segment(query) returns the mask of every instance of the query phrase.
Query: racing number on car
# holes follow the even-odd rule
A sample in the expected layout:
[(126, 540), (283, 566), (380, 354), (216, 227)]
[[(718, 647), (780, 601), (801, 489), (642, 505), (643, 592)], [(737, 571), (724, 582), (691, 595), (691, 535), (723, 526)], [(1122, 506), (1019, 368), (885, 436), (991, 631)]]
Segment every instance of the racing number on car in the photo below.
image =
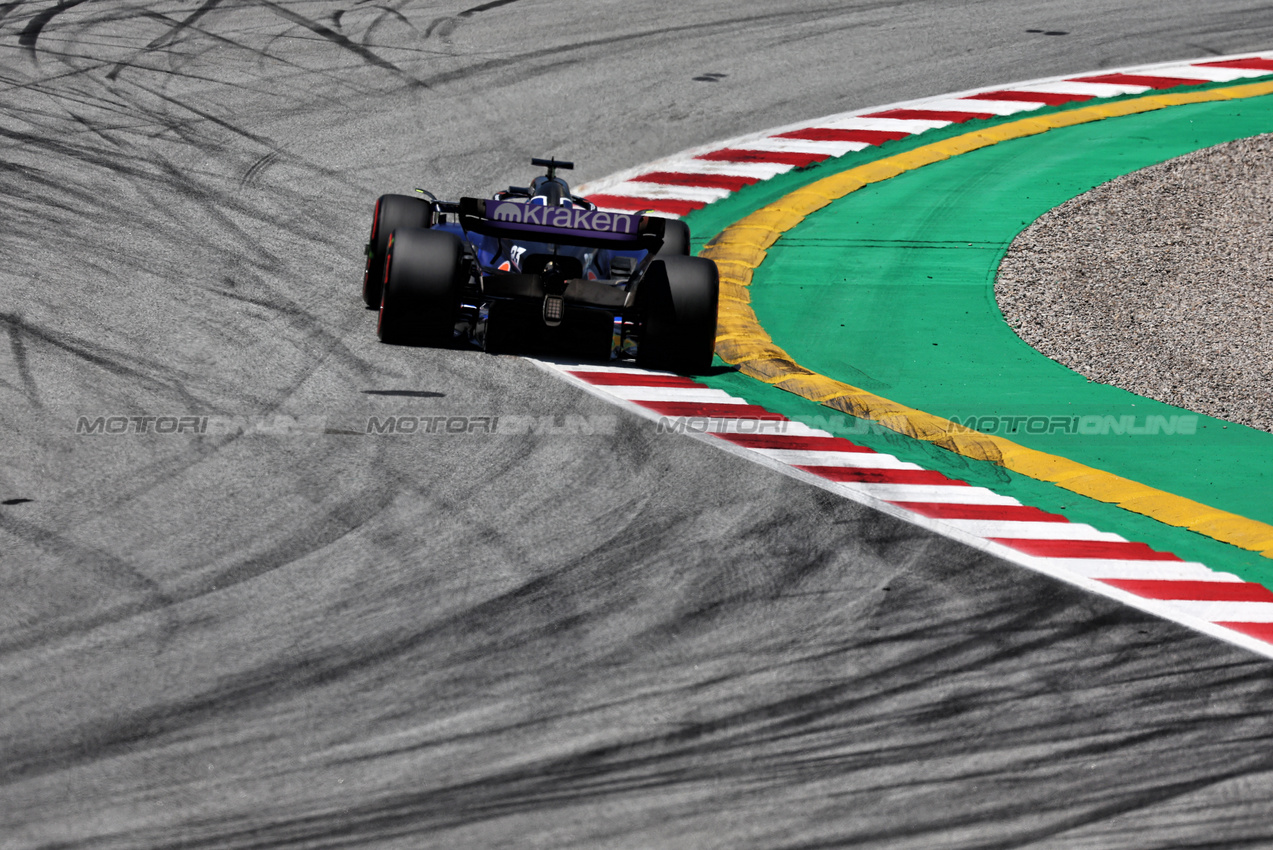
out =
[(513, 245), (510, 249), (510, 257), (514, 266), (519, 269), (521, 258), (525, 255), (527, 248), (521, 245)]

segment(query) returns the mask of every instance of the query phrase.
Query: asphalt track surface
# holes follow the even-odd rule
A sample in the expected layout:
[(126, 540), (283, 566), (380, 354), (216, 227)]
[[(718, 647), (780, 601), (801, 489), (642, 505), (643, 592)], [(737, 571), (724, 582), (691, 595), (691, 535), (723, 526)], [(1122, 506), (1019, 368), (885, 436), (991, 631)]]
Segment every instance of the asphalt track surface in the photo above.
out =
[[(0, 3), (0, 292), (0, 434), (0, 847), (1232, 847), (1273, 845), (1272, 668), (1250, 654), (1034, 575), (616, 411), (516, 358), (379, 346), (357, 290), (373, 197), (422, 185), (448, 197), (524, 181), (530, 155), (575, 158), (581, 181), (716, 139), (833, 112), (978, 86), (1117, 65), (1264, 49), (1273, 41), (1273, 20), (1257, 2), (817, 3), (488, 2), (478, 6), (318, 2)], [(369, 415), (564, 417), (556, 430), (390, 437), (360, 434)], [(218, 433), (76, 435), (79, 416), (212, 416)]]

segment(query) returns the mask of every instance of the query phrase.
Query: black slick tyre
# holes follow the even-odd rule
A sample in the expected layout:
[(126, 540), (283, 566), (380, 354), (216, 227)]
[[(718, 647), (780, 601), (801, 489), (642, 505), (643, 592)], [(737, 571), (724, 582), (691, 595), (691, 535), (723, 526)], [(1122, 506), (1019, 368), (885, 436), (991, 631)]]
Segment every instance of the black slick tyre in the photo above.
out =
[(666, 219), (664, 225), (664, 232), (663, 243), (656, 255), (660, 257), (677, 256), (688, 256), (690, 252), (691, 235), (688, 225), (678, 219)]
[(685, 373), (702, 373), (710, 367), (714, 351), (719, 293), (718, 269), (711, 260), (696, 257), (664, 256), (654, 261), (639, 285), (638, 300), (641, 317), (641, 330), (637, 351), (637, 362), (641, 367)]
[(385, 269), (386, 251), (390, 233), (399, 228), (424, 228), (432, 225), (432, 209), (427, 202), (419, 198), (404, 195), (388, 194), (380, 197), (376, 202), (370, 239), (366, 248), (367, 257), (363, 285), (363, 299), (368, 308), (374, 308), (380, 305)]
[(466, 276), (463, 247), (460, 240), (450, 233), (419, 228), (400, 228), (393, 232), (387, 242), (384, 283), (381, 296), (378, 332), (379, 339), (384, 343), (446, 347), (452, 343), (456, 317)]

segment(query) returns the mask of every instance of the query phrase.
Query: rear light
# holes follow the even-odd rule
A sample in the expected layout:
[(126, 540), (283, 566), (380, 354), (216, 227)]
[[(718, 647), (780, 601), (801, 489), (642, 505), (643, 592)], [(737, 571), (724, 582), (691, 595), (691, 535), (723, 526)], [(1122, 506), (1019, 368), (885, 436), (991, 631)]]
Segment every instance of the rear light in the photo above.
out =
[(556, 326), (560, 324), (564, 315), (564, 298), (559, 295), (547, 295), (544, 300), (543, 307), (543, 319), (546, 325), (551, 326)]

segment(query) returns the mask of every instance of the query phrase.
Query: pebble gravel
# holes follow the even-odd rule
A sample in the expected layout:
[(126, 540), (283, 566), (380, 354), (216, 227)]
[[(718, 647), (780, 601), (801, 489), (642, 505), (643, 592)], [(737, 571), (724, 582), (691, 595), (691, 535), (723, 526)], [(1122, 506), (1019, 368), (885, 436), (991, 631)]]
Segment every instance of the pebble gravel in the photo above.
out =
[(1045, 214), (1017, 237), (1000, 265), (995, 291), (998, 303), (1011, 328), (1034, 349), (1091, 379), (1202, 414), (1273, 432), (1273, 182), (1273, 137), (1272, 133), (1203, 150), (1105, 183)]

